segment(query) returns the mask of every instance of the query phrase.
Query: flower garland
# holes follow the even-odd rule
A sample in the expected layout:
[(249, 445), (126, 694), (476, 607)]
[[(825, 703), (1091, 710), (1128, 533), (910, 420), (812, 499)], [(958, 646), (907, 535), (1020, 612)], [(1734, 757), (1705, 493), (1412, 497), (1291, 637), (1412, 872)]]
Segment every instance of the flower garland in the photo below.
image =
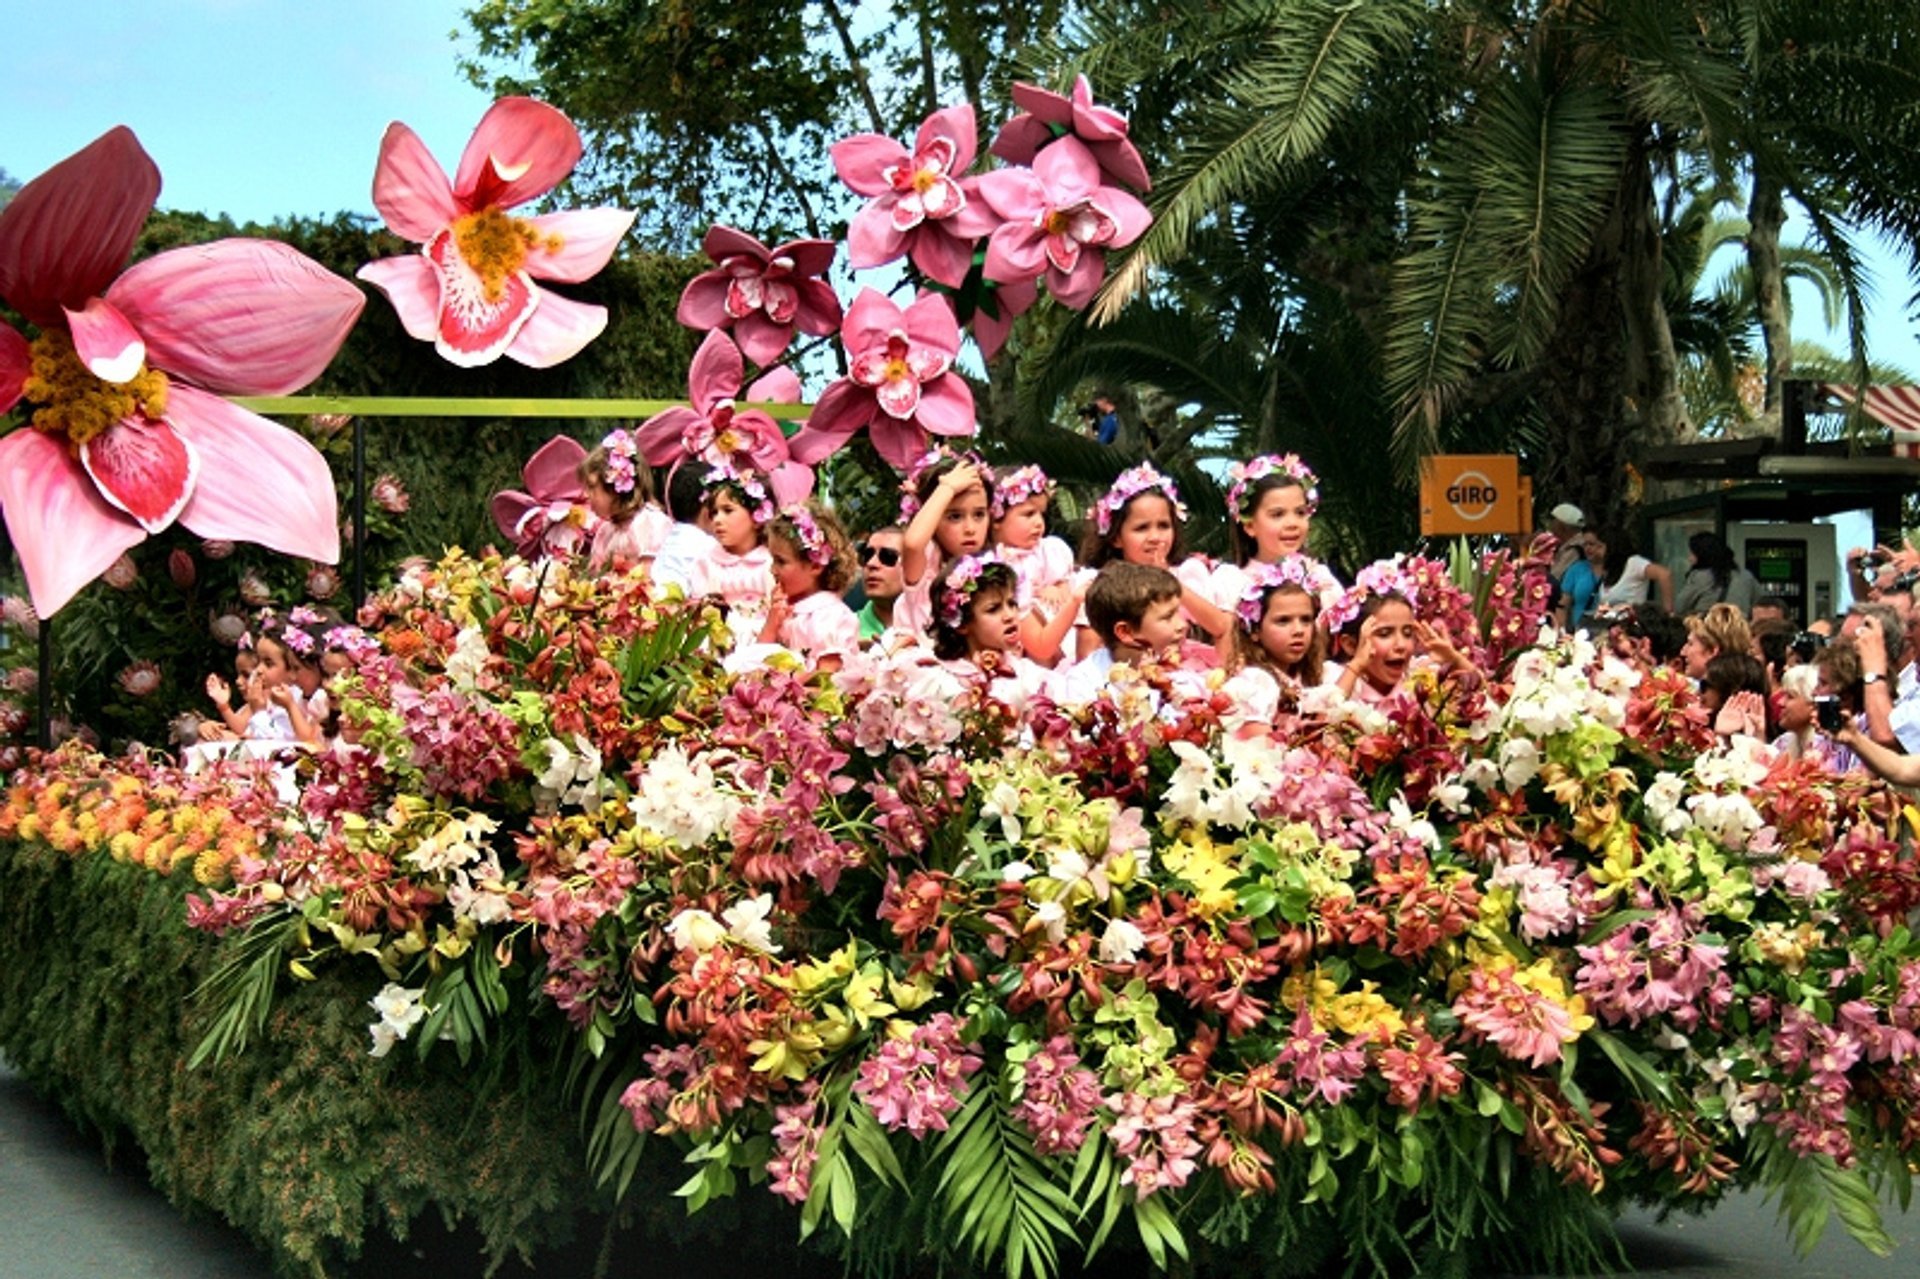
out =
[(805, 505), (795, 504), (782, 508), (780, 516), (791, 528), (795, 539), (808, 562), (823, 568), (832, 562), (833, 547), (809, 509)]
[(1247, 582), (1237, 602), (1237, 615), (1250, 627), (1258, 627), (1264, 615), (1267, 597), (1277, 587), (1290, 583), (1298, 586), (1317, 602), (1319, 586), (1317, 565), (1305, 556), (1293, 555), (1273, 563), (1254, 561), (1246, 566)]
[(703, 489), (710, 493), (723, 488), (731, 488), (740, 496), (742, 505), (748, 509), (755, 525), (764, 525), (776, 516), (777, 509), (767, 489), (758, 476), (723, 465), (711, 468), (702, 480)]
[(939, 587), (940, 616), (944, 624), (955, 630), (959, 630), (969, 600), (977, 592), (990, 569), (998, 568), (1012, 571), (999, 556), (991, 552), (978, 555), (961, 556), (942, 578)]
[(1321, 620), (1330, 634), (1340, 632), (1357, 617), (1369, 596), (1398, 594), (1417, 610), (1420, 596), (1420, 586), (1417, 577), (1408, 564), (1406, 555), (1402, 554), (1375, 563), (1360, 571), (1353, 584), (1338, 600), (1323, 611)]
[(1110, 533), (1115, 516), (1129, 502), (1142, 494), (1157, 490), (1167, 499), (1177, 522), (1184, 523), (1188, 517), (1188, 511), (1181, 499), (1174, 481), (1148, 463), (1142, 463), (1121, 473), (1107, 492), (1095, 505), (1094, 516), (1097, 531), (1104, 537)]
[(1028, 464), (1020, 467), (996, 479), (991, 504), (991, 512), (994, 519), (1003, 518), (1015, 507), (1035, 497), (1050, 501), (1056, 489), (1055, 482), (1037, 465)]
[(607, 482), (616, 493), (624, 495), (633, 493), (637, 483), (636, 460), (638, 449), (633, 435), (625, 428), (618, 428), (604, 437), (600, 444), (607, 457)]
[(929, 469), (947, 460), (968, 463), (984, 471), (989, 470), (983, 456), (973, 451), (956, 451), (943, 444), (938, 444), (914, 461), (901, 484), (901, 497), (897, 522), (903, 526), (909, 524), (920, 509), (921, 503), (917, 490), (920, 479)]
[(1262, 455), (1243, 464), (1237, 462), (1229, 467), (1228, 507), (1241, 520), (1251, 519), (1255, 512), (1247, 504), (1258, 481), (1276, 473), (1285, 475), (1304, 490), (1306, 501), (1306, 512), (1310, 517), (1318, 508), (1317, 474), (1296, 454), (1289, 453), (1282, 455)]

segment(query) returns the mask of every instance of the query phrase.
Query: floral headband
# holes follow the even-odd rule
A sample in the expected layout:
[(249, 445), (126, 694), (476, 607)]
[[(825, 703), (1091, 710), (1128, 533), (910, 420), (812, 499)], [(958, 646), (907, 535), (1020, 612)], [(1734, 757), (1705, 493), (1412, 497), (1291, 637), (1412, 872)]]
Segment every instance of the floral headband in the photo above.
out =
[(721, 465), (709, 469), (702, 480), (703, 489), (709, 493), (724, 488), (732, 488), (744, 499), (741, 504), (748, 509), (755, 525), (764, 525), (775, 517), (777, 510), (765, 486), (757, 476), (735, 470), (732, 466)]
[(778, 516), (792, 528), (794, 537), (807, 561), (823, 569), (832, 562), (834, 551), (824, 531), (806, 506), (795, 504), (782, 509)]
[(909, 524), (921, 506), (917, 490), (921, 478), (931, 468), (949, 459), (969, 463), (984, 471), (988, 470), (984, 458), (972, 451), (955, 451), (944, 445), (937, 445), (912, 463), (901, 486), (902, 495), (897, 520), (903, 526)]
[(941, 621), (951, 629), (960, 629), (967, 604), (980, 587), (988, 572), (996, 568), (1012, 572), (997, 555), (990, 552), (984, 554), (963, 556), (942, 577), (937, 590)]
[(1340, 632), (1357, 617), (1368, 597), (1390, 594), (1399, 595), (1417, 610), (1420, 591), (1418, 580), (1409, 568), (1404, 555), (1397, 555), (1390, 559), (1378, 561), (1359, 572), (1353, 585), (1333, 604), (1326, 608), (1321, 618), (1330, 633)]
[(637, 482), (636, 463), (638, 448), (634, 437), (627, 429), (619, 428), (606, 435), (600, 443), (606, 454), (607, 483), (612, 490), (623, 495), (633, 493)]
[(1263, 617), (1268, 596), (1274, 589), (1287, 584), (1296, 585), (1317, 601), (1318, 584), (1314, 564), (1304, 556), (1294, 555), (1273, 563), (1253, 562), (1247, 566), (1247, 584), (1241, 592), (1236, 609), (1238, 617), (1250, 627), (1258, 627)]
[(1055, 490), (1055, 483), (1039, 466), (1030, 464), (1019, 467), (995, 480), (990, 510), (994, 519), (1002, 518), (1015, 507), (1033, 498), (1050, 500)]
[(1228, 467), (1228, 508), (1241, 520), (1251, 519), (1255, 512), (1244, 504), (1252, 497), (1257, 482), (1271, 475), (1283, 475), (1304, 490), (1308, 515), (1318, 507), (1317, 476), (1295, 453), (1281, 455), (1261, 455), (1244, 464), (1236, 463)]
[(1176, 522), (1184, 523), (1189, 515), (1172, 479), (1157, 470), (1149, 463), (1142, 463), (1123, 472), (1094, 507), (1094, 516), (1097, 532), (1104, 537), (1110, 533), (1115, 516), (1126, 504), (1142, 494), (1157, 490), (1171, 505)]
[(322, 641), (327, 650), (344, 652), (356, 663), (364, 657), (379, 652), (380, 644), (361, 627), (348, 625), (331, 628), (322, 636)]

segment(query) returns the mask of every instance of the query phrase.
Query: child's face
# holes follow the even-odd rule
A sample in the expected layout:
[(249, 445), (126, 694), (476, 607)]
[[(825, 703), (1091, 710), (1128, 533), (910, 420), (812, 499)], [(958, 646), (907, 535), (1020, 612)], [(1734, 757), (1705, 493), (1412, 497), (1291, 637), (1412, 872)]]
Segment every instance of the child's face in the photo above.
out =
[(772, 561), (772, 574), (779, 589), (790, 600), (801, 598), (818, 590), (822, 570), (819, 566), (806, 559), (800, 548), (783, 537), (769, 539), (768, 546)]
[(1126, 562), (1165, 568), (1174, 542), (1175, 526), (1171, 505), (1164, 497), (1156, 494), (1147, 494), (1131, 499), (1124, 511), (1112, 544)]
[(277, 640), (263, 639), (256, 644), (255, 650), (256, 662), (255, 672), (269, 689), (288, 683), (291, 677), (291, 669), (285, 650)]
[(1176, 595), (1150, 603), (1145, 610), (1136, 633), (1138, 647), (1150, 653), (1164, 655), (1175, 651), (1186, 637), (1187, 626), (1182, 615), (1180, 600)]
[(956, 494), (947, 506), (935, 534), (935, 539), (943, 552), (952, 558), (984, 551), (989, 531), (989, 510), (985, 488), (976, 484)]
[(1257, 640), (1262, 650), (1283, 669), (1291, 671), (1305, 659), (1313, 643), (1315, 622), (1313, 602), (1307, 592), (1296, 590), (1277, 590), (1268, 595), (1266, 608), (1257, 633)]
[(595, 516), (603, 520), (611, 519), (615, 504), (615, 496), (610, 489), (600, 482), (592, 482), (587, 487), (587, 505)]
[(247, 678), (244, 685), (246, 703), (250, 709), (259, 710), (266, 707), (270, 700), (270, 690), (264, 679), (260, 670), (256, 667)]
[(258, 663), (257, 655), (250, 648), (238, 651), (234, 660), (235, 673), (239, 683), (243, 686), (256, 668)]
[(996, 525), (995, 539), (999, 544), (1022, 550), (1029, 550), (1037, 545), (1045, 533), (1045, 519), (1046, 499), (1039, 495), (1021, 502), (1009, 509)]
[(1012, 594), (1004, 590), (978, 592), (971, 604), (967, 620), (962, 630), (970, 653), (1016, 651), (1018, 647), (1018, 628), (1019, 612)]
[(1371, 650), (1368, 662), (1362, 673), (1374, 686), (1385, 689), (1397, 686), (1404, 676), (1417, 647), (1413, 612), (1405, 602), (1393, 600), (1382, 606), (1368, 621), (1371, 631)]
[(1268, 490), (1262, 494), (1251, 517), (1242, 522), (1242, 529), (1254, 543), (1256, 558), (1264, 562), (1275, 562), (1304, 550), (1310, 525), (1310, 519), (1305, 491), (1297, 484)]
[(744, 554), (760, 544), (760, 531), (747, 507), (740, 504), (731, 491), (723, 489), (714, 495), (710, 503), (711, 533), (725, 551), (737, 555)]

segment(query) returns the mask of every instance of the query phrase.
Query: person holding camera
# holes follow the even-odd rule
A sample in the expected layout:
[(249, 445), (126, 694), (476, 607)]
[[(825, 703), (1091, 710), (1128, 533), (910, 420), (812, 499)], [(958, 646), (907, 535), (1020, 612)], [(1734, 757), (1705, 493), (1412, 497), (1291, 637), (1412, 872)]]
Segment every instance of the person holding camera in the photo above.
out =
[(1890, 605), (1875, 603), (1854, 604), (1842, 628), (1842, 636), (1852, 639), (1858, 651), (1863, 685), (1863, 713), (1866, 721), (1865, 736), (1882, 746), (1912, 754), (1920, 751), (1920, 681), (1914, 665), (1914, 631)]
[(1813, 758), (1821, 760), (1832, 772), (1855, 771), (1862, 766), (1858, 754), (1839, 738), (1848, 720), (1849, 689), (1853, 706), (1858, 707), (1858, 658), (1848, 645), (1838, 645), (1821, 651), (1816, 662), (1792, 666), (1782, 673), (1778, 718), (1779, 735), (1772, 742), (1774, 749), (1796, 759)]

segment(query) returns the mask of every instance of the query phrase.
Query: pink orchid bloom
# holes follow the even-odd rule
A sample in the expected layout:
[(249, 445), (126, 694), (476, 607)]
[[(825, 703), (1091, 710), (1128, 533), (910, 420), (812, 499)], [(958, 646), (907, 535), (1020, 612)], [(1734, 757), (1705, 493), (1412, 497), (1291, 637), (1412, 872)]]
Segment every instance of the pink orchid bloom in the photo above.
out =
[[(811, 470), (790, 460), (788, 441), (778, 421), (763, 410), (735, 408), (745, 370), (741, 352), (724, 332), (710, 331), (689, 367), (689, 406), (673, 406), (652, 416), (634, 432), (641, 454), (651, 466), (669, 466), (697, 458), (709, 466), (763, 474), (778, 483), (780, 502), (803, 500), (812, 487)], [(789, 368), (772, 370), (748, 388), (747, 398), (754, 402), (799, 403), (800, 383)], [(784, 495), (799, 492), (800, 499)]]
[(984, 358), (992, 359), (1004, 346), (1016, 318), (1031, 308), (1038, 299), (1038, 286), (1034, 279), (1002, 283), (994, 282), (975, 309), (970, 328)]
[(962, 287), (972, 263), (975, 242), (998, 225), (990, 210), (974, 197), (974, 180), (958, 178), (974, 161), (977, 149), (975, 115), (970, 102), (933, 112), (920, 127), (912, 153), (895, 140), (875, 134), (858, 134), (835, 143), (830, 152), (839, 178), (857, 194), (873, 197), (852, 220), (848, 234), (850, 265), (857, 269), (883, 265), (906, 255), (929, 278), (953, 288)]
[(937, 294), (923, 293), (904, 311), (882, 293), (865, 288), (849, 309), (841, 334), (850, 364), (850, 375), (831, 384), (817, 402), (806, 428), (789, 443), (793, 458), (810, 465), (831, 454), (862, 428), (867, 428), (879, 454), (902, 471), (927, 451), (928, 435), (969, 436), (975, 433), (973, 396), (965, 380), (950, 370), (960, 342), (959, 328), (947, 300)]
[(164, 252), (122, 271), (161, 187), (158, 170), (130, 130), (120, 126), (27, 184), (0, 214), (0, 296), (39, 330), (33, 341), (0, 323), (0, 414), (24, 399), (33, 407), (31, 425), (0, 438), (0, 503), (39, 617), (49, 617), (132, 547), (177, 521), (204, 538), (252, 542), (311, 561), (337, 561), (339, 538), (334, 483), (325, 459), (300, 436), (222, 399), (229, 394), (282, 395), (298, 390), (323, 372), (364, 307), (360, 291), (283, 243), (235, 238)]
[(517, 552), (525, 559), (565, 557), (584, 550), (591, 520), (586, 492), (579, 478), (580, 466), (588, 454), (583, 445), (568, 436), (555, 436), (534, 453), (521, 470), (525, 491), (508, 490), (495, 494), (489, 507), (501, 534), (514, 541)]
[(1004, 125), (989, 148), (992, 154), (1016, 165), (1030, 165), (1038, 152), (1061, 136), (1073, 136), (1088, 146), (1103, 174), (1114, 182), (1143, 192), (1152, 188), (1144, 162), (1129, 139), (1128, 119), (1114, 110), (1094, 103), (1088, 79), (1077, 76), (1070, 98), (1027, 83), (1015, 83), (1011, 89), (1015, 103), (1025, 109)]
[(392, 123), (383, 138), (373, 186), (373, 201), (394, 233), (423, 246), (419, 254), (370, 262), (356, 274), (385, 293), (410, 336), (433, 343), (445, 360), (462, 367), (484, 366), (503, 355), (533, 368), (548, 368), (571, 358), (606, 328), (606, 308), (564, 298), (535, 284), (536, 279), (577, 284), (604, 268), (635, 215), (609, 207), (517, 219), (504, 212), (549, 192), (570, 173), (583, 152), (579, 134), (563, 112), (528, 98), (504, 98), (490, 106), (469, 141), (452, 184), (415, 132), (400, 122)]
[(700, 330), (731, 329), (742, 352), (761, 367), (771, 364), (785, 352), (796, 329), (816, 337), (836, 332), (843, 317), (839, 299), (821, 277), (831, 265), (836, 246), (833, 241), (812, 239), (791, 241), (769, 250), (761, 241), (734, 228), (717, 224), (708, 231), (702, 248), (718, 266), (694, 277), (683, 290), (676, 316), (681, 325)]
[(1039, 152), (1032, 169), (1004, 168), (982, 176), (978, 191), (1006, 220), (990, 237), (984, 275), (1004, 284), (1045, 275), (1050, 292), (1061, 304), (1078, 310), (1091, 300), (1105, 274), (1105, 250), (1129, 245), (1145, 231), (1152, 218), (1140, 201), (1119, 188), (1100, 185), (1100, 168), (1085, 145), (1072, 138), (1062, 138)]

